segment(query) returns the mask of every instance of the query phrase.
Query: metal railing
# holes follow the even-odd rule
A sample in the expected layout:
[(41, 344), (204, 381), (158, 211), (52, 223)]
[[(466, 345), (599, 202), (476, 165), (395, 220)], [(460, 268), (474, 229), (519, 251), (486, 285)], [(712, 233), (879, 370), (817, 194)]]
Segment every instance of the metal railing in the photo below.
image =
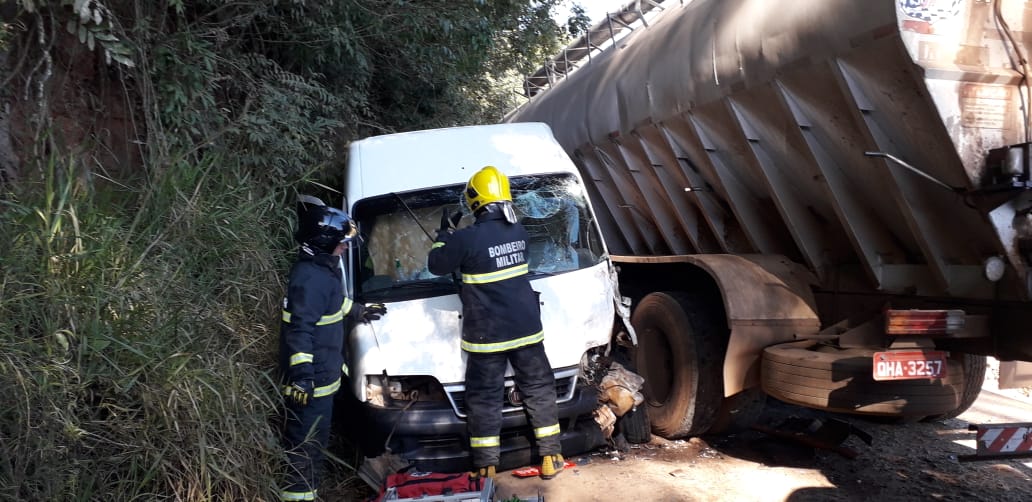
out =
[[(590, 63), (594, 55), (615, 46), (617, 42), (635, 29), (648, 27), (648, 20), (665, 9), (663, 0), (635, 0), (625, 5), (616, 13), (607, 13), (606, 18), (592, 26), (586, 33), (562, 49), (560, 53), (549, 59), (533, 74), (524, 78), (522, 92), (516, 92), (528, 99), (551, 88), (554, 84), (582, 66)], [(677, 0), (681, 6), (692, 0)]]

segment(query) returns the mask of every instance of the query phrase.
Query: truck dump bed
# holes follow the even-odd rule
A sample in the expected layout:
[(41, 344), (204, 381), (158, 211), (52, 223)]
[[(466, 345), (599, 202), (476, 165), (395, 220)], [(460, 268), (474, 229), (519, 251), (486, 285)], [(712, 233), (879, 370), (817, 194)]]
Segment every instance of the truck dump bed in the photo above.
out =
[[(824, 290), (872, 292), (953, 299), (1010, 301), (1028, 308), (1030, 278), (1027, 258), (1032, 237), (1032, 194), (1029, 189), (1029, 120), (1022, 107), (1030, 99), (1021, 64), (1032, 53), (1032, 10), (1020, 0), (794, 0), (788, 3), (766, 0), (666, 0), (659, 15), (558, 81), (506, 118), (513, 122), (547, 122), (584, 174), (610, 251), (615, 255), (657, 255), (705, 253), (780, 254), (808, 267)], [(987, 279), (1002, 268), (1004, 272), (998, 283)]]

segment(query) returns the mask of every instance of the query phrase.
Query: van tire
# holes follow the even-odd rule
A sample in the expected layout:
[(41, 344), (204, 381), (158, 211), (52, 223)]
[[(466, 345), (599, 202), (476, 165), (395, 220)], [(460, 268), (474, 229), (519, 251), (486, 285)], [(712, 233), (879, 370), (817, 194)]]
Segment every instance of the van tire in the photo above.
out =
[(873, 349), (841, 349), (809, 342), (796, 342), (771, 346), (764, 349), (761, 367), (761, 380), (764, 391), (770, 396), (789, 403), (817, 409), (860, 415), (895, 417), (912, 420), (934, 415), (946, 414), (961, 407), (963, 396), (968, 386), (963, 364), (956, 359), (949, 359), (945, 378), (938, 380), (910, 380), (874, 381), (872, 373)]
[(642, 405), (631, 409), (624, 414), (619, 420), (620, 431), (629, 444), (642, 444), (650, 442), (652, 438), (651, 429), (651, 424), (649, 419), (647, 406)]
[(638, 337), (638, 345), (635, 351), (636, 368), (645, 379), (643, 390), (649, 420), (654, 433), (669, 440), (706, 433), (717, 416), (723, 398), (722, 369), (727, 340), (727, 332), (718, 306), (682, 292), (655, 292), (644, 297), (634, 311), (631, 321)]

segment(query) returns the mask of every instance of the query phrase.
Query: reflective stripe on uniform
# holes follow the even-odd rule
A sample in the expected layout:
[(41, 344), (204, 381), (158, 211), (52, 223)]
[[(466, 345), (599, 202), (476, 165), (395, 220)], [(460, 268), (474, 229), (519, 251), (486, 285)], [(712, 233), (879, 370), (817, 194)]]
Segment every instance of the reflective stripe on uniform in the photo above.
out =
[(445, 246), (445, 243), (443, 242), (434, 242), (431, 249), (434, 249)]
[(500, 436), (491, 436), (487, 437), (470, 437), (470, 446), (474, 448), (495, 447), (500, 446)]
[(549, 426), (537, 428), (534, 430), (535, 438), (539, 438), (538, 439), (555, 435), (560, 432), (560, 427), (558, 423)]
[(283, 491), (280, 494), (280, 501), (314, 501), (316, 496), (316, 492), (312, 491), (303, 492)]
[(345, 300), (340, 310), (332, 314), (322, 316), (316, 323), (317, 326), (327, 325), (342, 321), (345, 314), (343, 307), (349, 303), (349, 301), (346, 297)]
[(344, 376), (349, 376), (349, 369), (347, 363), (345, 362), (342, 366), (342, 372)]
[(480, 344), (469, 342), (463, 339), (461, 343), (461, 348), (469, 352), (483, 353), (500, 352), (514, 349), (540, 342), (544, 340), (543, 330), (534, 334), (508, 341), (503, 342)]
[[(332, 314), (323, 316), (317, 321), (316, 325), (327, 325), (342, 321), (344, 316), (349, 313), (353, 305), (353, 301), (349, 298), (345, 298), (340, 310)], [(282, 310), (282, 321), (284, 322), (291, 323), (292, 315), (288, 310)]]
[(492, 272), (479, 274), (462, 274), (462, 282), (469, 284), (482, 284), (500, 281), (527, 274), (529, 270), (527, 263)]
[(336, 381), (328, 385), (314, 388), (313, 397), (317, 398), (326, 396), (331, 395), (340, 389), (341, 383), (340, 377)]
[(293, 366), (304, 363), (313, 363), (314, 357), (312, 354), (299, 352), (290, 356), (289, 366)]

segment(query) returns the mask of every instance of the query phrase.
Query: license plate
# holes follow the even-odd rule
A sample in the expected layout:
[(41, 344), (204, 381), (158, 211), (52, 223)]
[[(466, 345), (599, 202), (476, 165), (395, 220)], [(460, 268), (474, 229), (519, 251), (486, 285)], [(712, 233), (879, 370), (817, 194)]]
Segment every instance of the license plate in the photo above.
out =
[(946, 374), (947, 360), (947, 352), (937, 351), (894, 351), (892, 352), (876, 352), (873, 357), (873, 380), (880, 380), (933, 379), (943, 378)]

